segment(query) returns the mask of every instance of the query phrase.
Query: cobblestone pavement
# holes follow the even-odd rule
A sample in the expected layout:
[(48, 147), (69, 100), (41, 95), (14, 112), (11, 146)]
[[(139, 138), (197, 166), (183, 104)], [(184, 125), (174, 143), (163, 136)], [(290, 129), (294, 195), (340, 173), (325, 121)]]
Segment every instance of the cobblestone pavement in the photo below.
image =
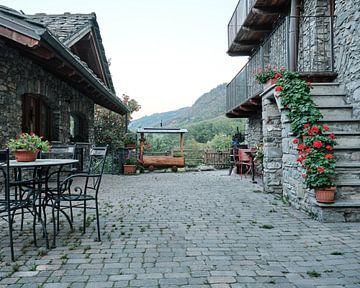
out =
[[(209, 172), (187, 173), (154, 173), (135, 176), (104, 176), (101, 196), (102, 242), (95, 242), (96, 233), (93, 213), (88, 219), (89, 228), (85, 235), (80, 233), (81, 217), (77, 214), (76, 231), (71, 233), (67, 222), (62, 223), (57, 248), (47, 251), (43, 248), (35, 248), (31, 242), (31, 221), (26, 221), (24, 232), (16, 232), (17, 262), (9, 263), (6, 231), (0, 236), (1, 246), (0, 285), (4, 287), (192, 287), (211, 287), (215, 288), (236, 287), (360, 287), (360, 224), (352, 223), (322, 224), (288, 206), (279, 198), (262, 193), (259, 186), (250, 183), (249, 178), (242, 180), (238, 177), (228, 176), (226, 170)], [(44, 239), (39, 242), (44, 247)]]

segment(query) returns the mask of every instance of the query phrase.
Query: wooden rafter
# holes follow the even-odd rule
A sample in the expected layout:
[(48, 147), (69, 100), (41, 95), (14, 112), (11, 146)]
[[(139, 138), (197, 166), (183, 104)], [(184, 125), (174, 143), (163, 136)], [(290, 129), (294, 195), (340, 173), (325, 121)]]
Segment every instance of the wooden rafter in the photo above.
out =
[(16, 42), (25, 46), (32, 47), (34, 47), (38, 45), (39, 43), (39, 41), (28, 36), (24, 35), (12, 30), (6, 28), (2, 26), (0, 26), (0, 36), (2, 36), (12, 40)]

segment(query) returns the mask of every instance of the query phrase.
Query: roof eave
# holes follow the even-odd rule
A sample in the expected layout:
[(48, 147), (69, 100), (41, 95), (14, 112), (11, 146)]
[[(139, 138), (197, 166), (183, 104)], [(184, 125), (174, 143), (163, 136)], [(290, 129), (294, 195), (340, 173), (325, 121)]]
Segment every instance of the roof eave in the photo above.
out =
[[(121, 109), (116, 109), (115, 113), (116, 112), (123, 115), (130, 112), (127, 106), (121, 102), (121, 100), (111, 93), (93, 77), (90, 72), (83, 67), (73, 56), (70, 51), (63, 46), (59, 41), (46, 31), (42, 36), (43, 40), (56, 51), (78, 71), (83, 75), (85, 79), (93, 85), (97, 89), (108, 98), (112, 104), (119, 107)], [(115, 109), (110, 109), (113, 110)]]

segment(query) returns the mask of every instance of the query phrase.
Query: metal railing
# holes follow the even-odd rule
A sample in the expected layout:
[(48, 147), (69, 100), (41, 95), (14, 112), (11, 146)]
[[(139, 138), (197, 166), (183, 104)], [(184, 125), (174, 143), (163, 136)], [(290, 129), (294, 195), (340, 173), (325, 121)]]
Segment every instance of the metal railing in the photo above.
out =
[(246, 18), (254, 4), (255, 4), (256, 0), (239, 0), (239, 1), (228, 24), (228, 46), (229, 48), (234, 41), (236, 37)]
[[(231, 81), (227, 86), (226, 97), (226, 111), (230, 111), (248, 99), (257, 95), (262, 91), (262, 85), (257, 84), (254, 76), (258, 69), (262, 69), (269, 65), (273, 67), (280, 67), (289, 68), (289, 59), (290, 55), (289, 42), (289, 25), (290, 17), (285, 17), (265, 40), (256, 52), (250, 57), (248, 62)], [(333, 16), (302, 16), (299, 18), (300, 24), (300, 28), (298, 32), (299, 37), (297, 61), (297, 71), (301, 73), (309, 73), (334, 72), (333, 33)]]

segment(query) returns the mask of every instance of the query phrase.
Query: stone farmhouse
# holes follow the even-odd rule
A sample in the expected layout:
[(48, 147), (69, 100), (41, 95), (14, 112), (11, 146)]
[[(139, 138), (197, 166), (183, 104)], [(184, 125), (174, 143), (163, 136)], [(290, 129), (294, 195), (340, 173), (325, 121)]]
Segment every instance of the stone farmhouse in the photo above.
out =
[[(360, 0), (239, 0), (228, 26), (228, 55), (233, 56), (249, 56), (247, 63), (227, 86), (227, 118), (247, 118), (247, 129), (246, 140), (251, 147), (260, 142), (264, 144), (264, 158), (263, 167), (264, 193), (277, 193), (288, 197), (292, 205), (308, 212), (323, 221), (360, 221), (360, 215), (360, 28)], [(315, 201), (313, 191), (305, 188), (301, 174), (303, 170), (296, 161), (297, 153), (292, 142), (293, 138), (287, 118), (287, 112), (274, 97), (274, 86), (264, 90), (262, 86), (255, 82), (254, 70), (267, 65), (284, 67), (297, 72), (313, 83), (312, 97), (324, 116), (320, 123), (326, 123), (337, 136), (338, 145), (334, 148), (334, 155), (337, 159), (336, 174), (336, 200), (334, 204), (320, 204)]]
[(59, 141), (63, 143), (74, 142), (93, 142), (94, 108), (95, 104), (99, 105), (123, 115), (129, 111), (120, 99), (116, 96), (95, 13), (87, 14), (74, 14), (66, 13), (59, 15), (49, 15), (43, 14), (27, 15), (0, 5), (0, 102), (1, 106), (0, 121), (0, 145), (3, 146), (9, 138), (14, 137), (19, 133), (32, 131), (51, 141)]

